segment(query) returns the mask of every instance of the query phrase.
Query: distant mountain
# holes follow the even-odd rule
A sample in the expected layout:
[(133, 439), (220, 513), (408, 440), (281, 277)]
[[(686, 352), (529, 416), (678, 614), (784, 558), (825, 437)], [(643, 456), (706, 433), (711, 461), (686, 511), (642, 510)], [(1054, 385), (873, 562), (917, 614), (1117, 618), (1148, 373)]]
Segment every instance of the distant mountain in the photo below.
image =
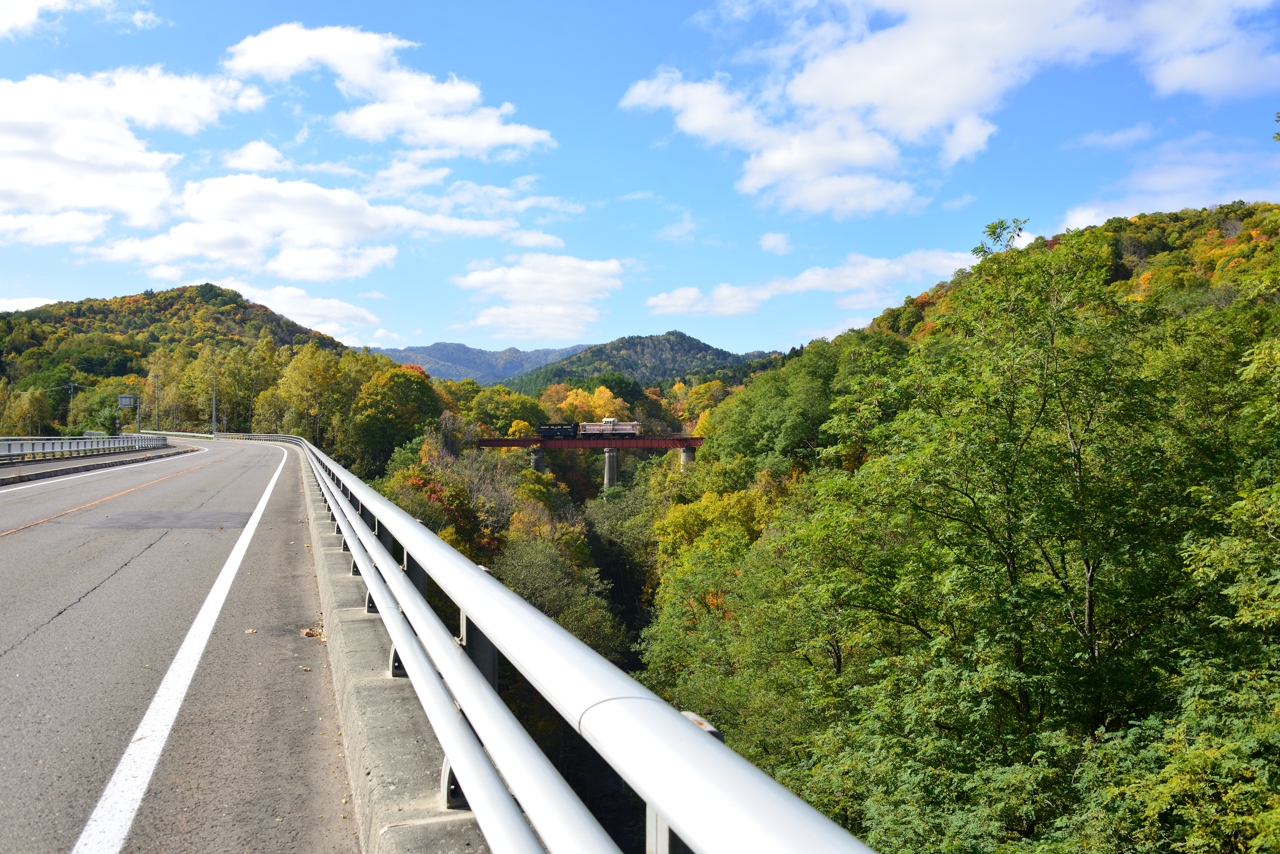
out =
[(437, 343), (433, 345), (392, 349), (373, 348), (375, 352), (385, 355), (401, 363), (419, 364), (431, 375), (453, 380), (471, 378), (482, 384), (491, 384), (573, 355), (587, 349), (589, 345), (579, 345), (558, 349), (542, 349), (527, 351), (511, 348), (500, 351), (490, 351), (468, 347), (459, 343)]
[(575, 354), (516, 377), (504, 383), (514, 390), (533, 395), (549, 385), (574, 379), (589, 378), (610, 372), (619, 372), (634, 379), (645, 387), (682, 377), (699, 376), (766, 357), (769, 353), (758, 351), (746, 354), (736, 354), (716, 348), (678, 331), (671, 331), (662, 335), (650, 336), (630, 336), (586, 348)]

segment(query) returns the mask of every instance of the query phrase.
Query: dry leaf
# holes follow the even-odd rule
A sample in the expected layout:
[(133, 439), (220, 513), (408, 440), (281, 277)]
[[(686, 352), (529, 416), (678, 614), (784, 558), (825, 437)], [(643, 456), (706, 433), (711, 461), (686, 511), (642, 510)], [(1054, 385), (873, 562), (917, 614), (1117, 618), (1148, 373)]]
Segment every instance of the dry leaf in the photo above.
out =
[(304, 666), (302, 666), (299, 668), (305, 672), (310, 672), (312, 668)]
[(248, 634), (252, 634), (257, 632), (256, 628), (245, 629), (244, 633)]

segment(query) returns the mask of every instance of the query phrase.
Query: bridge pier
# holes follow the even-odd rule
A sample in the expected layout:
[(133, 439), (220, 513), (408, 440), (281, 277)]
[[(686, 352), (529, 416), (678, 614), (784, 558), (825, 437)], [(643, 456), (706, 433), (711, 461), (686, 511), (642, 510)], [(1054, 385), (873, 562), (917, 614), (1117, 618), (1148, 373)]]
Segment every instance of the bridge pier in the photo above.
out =
[(530, 448), (530, 463), (533, 470), (540, 473), (545, 473), (546, 471), (544, 452), (541, 447), (535, 446)]
[(618, 475), (618, 464), (617, 466), (618, 449), (614, 448), (604, 448), (604, 488), (607, 489), (617, 485)]
[(680, 469), (682, 470), (694, 463), (696, 448), (692, 446), (685, 446), (680, 449)]

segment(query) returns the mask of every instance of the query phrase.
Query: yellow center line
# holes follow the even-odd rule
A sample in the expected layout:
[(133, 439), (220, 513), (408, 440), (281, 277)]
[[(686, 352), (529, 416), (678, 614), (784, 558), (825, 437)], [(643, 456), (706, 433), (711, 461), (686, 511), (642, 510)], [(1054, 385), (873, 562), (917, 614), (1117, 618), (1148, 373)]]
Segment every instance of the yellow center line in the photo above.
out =
[(47, 522), (119, 497), (180, 475), (212, 465), (212, 463), (207, 463), (172, 474), (134, 487), (75, 508), (70, 509), (46, 518), (0, 533), (1, 538), (15, 533)]

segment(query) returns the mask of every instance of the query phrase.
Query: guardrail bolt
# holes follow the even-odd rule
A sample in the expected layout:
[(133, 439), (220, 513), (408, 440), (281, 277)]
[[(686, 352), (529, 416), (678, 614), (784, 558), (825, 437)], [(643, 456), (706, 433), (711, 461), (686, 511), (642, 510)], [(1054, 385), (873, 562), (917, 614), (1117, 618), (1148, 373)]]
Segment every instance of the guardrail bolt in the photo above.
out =
[(393, 645), (390, 655), (389, 666), (390, 676), (393, 678), (407, 678), (408, 675), (394, 646)]

